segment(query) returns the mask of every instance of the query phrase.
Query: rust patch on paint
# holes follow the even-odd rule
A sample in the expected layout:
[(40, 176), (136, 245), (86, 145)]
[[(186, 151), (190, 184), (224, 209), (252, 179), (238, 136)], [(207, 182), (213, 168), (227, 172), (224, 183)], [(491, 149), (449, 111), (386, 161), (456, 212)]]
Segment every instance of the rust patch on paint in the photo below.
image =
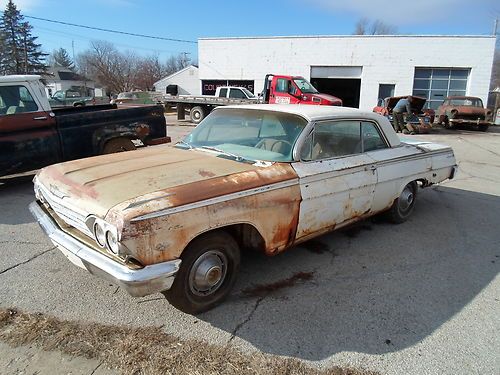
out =
[(205, 177), (212, 177), (216, 176), (216, 174), (212, 172), (206, 170), (200, 169), (198, 172), (200, 176)]

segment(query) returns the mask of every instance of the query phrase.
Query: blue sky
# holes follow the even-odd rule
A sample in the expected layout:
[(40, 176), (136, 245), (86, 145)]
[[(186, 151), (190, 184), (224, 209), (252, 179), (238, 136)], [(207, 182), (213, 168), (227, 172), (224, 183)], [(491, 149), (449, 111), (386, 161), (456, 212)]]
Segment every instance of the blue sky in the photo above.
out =
[[(195, 40), (204, 37), (294, 35), (334, 35), (351, 34), (357, 21), (363, 17), (378, 19), (395, 26), (400, 34), (481, 35), (491, 35), (495, 17), (500, 17), (500, 2), (492, 0), (415, 0), (407, 1), (381, 0), (281, 0), (268, 1), (256, 0), (249, 1), (197, 0), (172, 1), (164, 0), (86, 0), (82, 1), (40, 0), (13, 0), (24, 15), (33, 16), (98, 27), (178, 39)], [(71, 55), (73, 40), (76, 54), (86, 49), (91, 40), (108, 40), (122, 50), (132, 50), (141, 55), (158, 54), (162, 60), (182, 52), (188, 52), (193, 59), (197, 57), (197, 44), (161, 41), (88, 30), (28, 19), (45, 51), (49, 52), (60, 47), (66, 48)], [(0, 9), (5, 9), (6, 0), (0, 0)]]

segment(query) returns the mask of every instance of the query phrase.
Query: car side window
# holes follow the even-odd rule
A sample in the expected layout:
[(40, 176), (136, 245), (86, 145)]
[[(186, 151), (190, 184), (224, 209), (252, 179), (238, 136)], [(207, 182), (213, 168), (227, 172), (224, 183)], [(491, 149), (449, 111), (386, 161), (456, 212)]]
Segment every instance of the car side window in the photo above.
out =
[(277, 81), (276, 88), (276, 92), (287, 93), (288, 93), (288, 80), (283, 78), (278, 78)]
[(231, 89), (230, 92), (230, 97), (233, 98), (245, 99), (246, 98), (244, 94), (241, 90), (237, 89)]
[(371, 122), (367, 122), (363, 121), (361, 125), (362, 132), (363, 146), (363, 151), (365, 152), (387, 148), (387, 144), (382, 137), (375, 124)]
[(343, 120), (339, 121), (327, 121), (317, 123), (301, 149), (301, 159), (305, 161), (310, 161), (351, 155), (361, 153), (362, 149), (361, 132), (361, 125), (360, 121), (354, 120)]
[(33, 98), (26, 87), (17, 85), (15, 86), (0, 86), (0, 115), (10, 115), (19, 113), (30, 112), (34, 112), (38, 110), (38, 107)]
[(227, 95), (227, 88), (223, 88), (221, 89), (220, 89), (219, 93), (219, 97), (226, 97)]

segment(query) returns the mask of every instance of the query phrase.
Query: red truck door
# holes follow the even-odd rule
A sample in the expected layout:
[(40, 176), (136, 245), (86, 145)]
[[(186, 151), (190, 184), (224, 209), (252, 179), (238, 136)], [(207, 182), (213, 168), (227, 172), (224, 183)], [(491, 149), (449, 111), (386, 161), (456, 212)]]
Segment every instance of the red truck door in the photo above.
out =
[(0, 175), (4, 175), (24, 172), (60, 161), (60, 148), (55, 118), (41, 109), (25, 86), (15, 85), (0, 86)]
[[(290, 78), (284, 77), (274, 76), (271, 86), (271, 90), (269, 100), (269, 104), (298, 104), (300, 101), (300, 90), (295, 86), (293, 82)], [(291, 91), (295, 93), (295, 95), (290, 95)]]

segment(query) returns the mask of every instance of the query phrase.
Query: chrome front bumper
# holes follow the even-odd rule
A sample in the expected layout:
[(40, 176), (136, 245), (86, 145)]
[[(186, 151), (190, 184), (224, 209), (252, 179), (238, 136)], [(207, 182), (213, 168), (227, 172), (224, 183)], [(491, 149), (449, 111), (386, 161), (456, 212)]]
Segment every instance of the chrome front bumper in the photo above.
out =
[(85, 269), (91, 273), (107, 280), (123, 288), (131, 295), (135, 297), (140, 297), (170, 289), (180, 266), (181, 260), (175, 260), (151, 265), (138, 269), (132, 269), (109, 258), (63, 231), (54, 220), (36, 200), (29, 205), (29, 210), (49, 237), (52, 242), (59, 248), (68, 259), (76, 265)]

